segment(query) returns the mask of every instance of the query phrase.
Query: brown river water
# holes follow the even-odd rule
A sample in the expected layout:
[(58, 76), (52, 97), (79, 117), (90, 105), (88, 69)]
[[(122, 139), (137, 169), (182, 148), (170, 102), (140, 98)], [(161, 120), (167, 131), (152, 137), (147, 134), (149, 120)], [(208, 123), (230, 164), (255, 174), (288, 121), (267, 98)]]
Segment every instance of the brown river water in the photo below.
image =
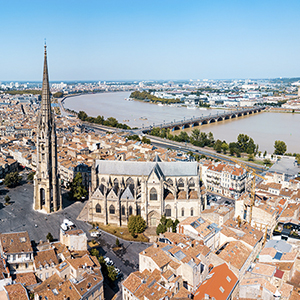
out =
[[(115, 117), (119, 122), (127, 124), (132, 127), (139, 127), (153, 125), (176, 120), (177, 121), (194, 117), (224, 112), (224, 110), (211, 109), (205, 110), (195, 110), (184, 107), (178, 107), (160, 106), (153, 104), (136, 101), (126, 101), (125, 98), (129, 98), (130, 92), (114, 92), (108, 93), (91, 94), (67, 98), (64, 103), (65, 107), (78, 111), (82, 110), (91, 116), (95, 116), (101, 115), (105, 117)], [(300, 114), (284, 113), (271, 113), (264, 112), (257, 114), (191, 128), (183, 129), (189, 133), (195, 128), (199, 128), (200, 131), (209, 132), (211, 131), (214, 135), (215, 139), (225, 140), (229, 143), (235, 141), (239, 133), (243, 133), (248, 135), (254, 139), (255, 143), (259, 145), (259, 150), (263, 152), (266, 150), (271, 153), (274, 151), (274, 144), (275, 140), (283, 140), (287, 145), (287, 152), (300, 153)], [(173, 132), (179, 134), (180, 130)]]

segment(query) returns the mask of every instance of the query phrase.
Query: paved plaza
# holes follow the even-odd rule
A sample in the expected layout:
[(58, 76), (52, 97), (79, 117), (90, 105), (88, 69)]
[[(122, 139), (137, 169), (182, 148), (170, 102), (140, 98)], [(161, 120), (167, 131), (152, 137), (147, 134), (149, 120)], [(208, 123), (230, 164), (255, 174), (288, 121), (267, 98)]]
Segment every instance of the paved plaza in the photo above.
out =
[[(46, 240), (46, 236), (50, 231), (54, 238), (55, 239), (59, 239), (59, 228), (64, 218), (67, 218), (73, 222), (78, 229), (82, 229), (86, 232), (91, 229), (91, 226), (84, 221), (77, 220), (77, 217), (86, 203), (76, 202), (70, 202), (64, 201), (65, 208), (64, 210), (47, 215), (33, 210), (33, 185), (26, 183), (14, 188), (8, 189), (3, 185), (0, 186), (0, 232), (14, 232), (27, 230), (31, 239), (37, 242), (40, 240)], [(7, 194), (11, 199), (11, 204), (7, 206), (4, 205), (4, 198)]]

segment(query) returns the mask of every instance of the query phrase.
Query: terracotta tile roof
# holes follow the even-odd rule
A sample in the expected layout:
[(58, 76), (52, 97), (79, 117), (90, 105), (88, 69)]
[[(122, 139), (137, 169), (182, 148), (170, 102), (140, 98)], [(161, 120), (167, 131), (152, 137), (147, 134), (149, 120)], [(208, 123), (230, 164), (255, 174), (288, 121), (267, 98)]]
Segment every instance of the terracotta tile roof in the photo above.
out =
[(76, 236), (83, 234), (84, 234), (83, 230), (79, 229), (72, 229), (74, 230), (69, 230), (65, 232), (67, 235), (78, 235)]
[(274, 275), (276, 271), (276, 268), (277, 267), (266, 264), (260, 263), (256, 263), (253, 268), (251, 272), (252, 274), (257, 275), (261, 275), (271, 277)]
[(34, 273), (32, 272), (28, 272), (30, 273), (17, 273), (15, 276), (14, 280), (16, 283), (20, 283), (24, 285), (25, 287), (36, 284), (37, 283), (37, 279)]
[(171, 260), (168, 256), (162, 249), (162, 248), (166, 246), (166, 244), (158, 243), (157, 242), (157, 246), (153, 245), (149, 247), (145, 250), (141, 252), (140, 251), (140, 255), (143, 255), (148, 257), (152, 259), (159, 268), (161, 268), (169, 263)]
[(168, 193), (165, 198), (165, 200), (174, 200), (175, 198), (172, 192), (168, 192)]
[(225, 263), (212, 269), (210, 273), (197, 290), (194, 295), (194, 300), (201, 300), (205, 299), (205, 295), (209, 295), (210, 299), (214, 298), (220, 300), (225, 300), (229, 298), (234, 287), (238, 280), (238, 279)]
[(15, 253), (19, 253), (26, 252), (24, 253), (32, 252), (34, 252), (33, 251), (30, 239), (27, 231), (23, 231), (25, 232), (9, 233), (4, 233), (0, 234), (1, 245), (4, 253), (8, 254)]
[(293, 291), (294, 286), (287, 283), (283, 283), (280, 289), (279, 290), (280, 294), (281, 292), (281, 296), (284, 300), (284, 298), (289, 299), (289, 298), (291, 295)]
[(177, 199), (182, 199), (180, 200), (185, 199), (186, 199), (186, 191), (180, 191), (179, 193), (178, 191)]
[(53, 275), (44, 281), (39, 285), (33, 289), (33, 292), (39, 294), (39, 293), (44, 291), (48, 289), (48, 286), (51, 290), (53, 289), (58, 285), (64, 282), (65, 281), (61, 278), (55, 272), (54, 275)]
[(217, 255), (226, 262), (237, 268), (239, 270), (241, 269), (248, 258), (250, 256), (251, 252), (245, 245), (238, 241), (236, 242), (232, 242), (226, 243), (222, 246), (220, 248), (224, 247)]
[(47, 250), (37, 251), (36, 254), (34, 258), (35, 267), (38, 268), (41, 266), (45, 267), (47, 265), (51, 266), (52, 264), (56, 265), (58, 264), (58, 260), (55, 253), (54, 249), (49, 249), (51, 250)]
[(8, 295), (9, 299), (18, 300), (22, 300), (29, 299), (27, 292), (24, 286), (21, 285), (23, 284), (18, 283), (16, 284), (8, 285), (4, 287)]
[[(37, 293), (42, 299), (55, 300), (64, 300), (69, 297), (69, 299), (75, 300), (79, 300), (82, 298), (81, 297), (79, 293), (75, 288), (73, 284), (68, 280), (63, 282), (60, 285), (58, 284), (51, 288), (51, 286), (49, 289), (47, 288)], [(54, 276), (54, 275), (50, 277), (50, 278)]]
[(189, 192), (189, 199), (197, 199), (198, 197), (197, 191), (193, 191), (193, 190)]
[(83, 257), (72, 259), (67, 259), (66, 262), (68, 262), (72, 267), (76, 269), (81, 268), (84, 266), (90, 267), (94, 267), (95, 265), (94, 261), (93, 261), (89, 255), (84, 255)]
[(249, 286), (248, 288), (249, 290), (250, 286), (257, 285), (259, 285), (265, 288), (270, 291), (270, 292), (274, 294), (276, 291), (276, 287), (268, 281), (266, 279), (259, 277), (255, 278), (247, 278), (243, 279), (240, 283), (240, 288), (243, 286)]
[(92, 273), (91, 274), (86, 272), (82, 274), (82, 278), (79, 282), (75, 283), (74, 284), (74, 285), (78, 292), (81, 296), (85, 294), (88, 290), (92, 288), (98, 284), (103, 280), (102, 274), (101, 274), (100, 270), (99, 270), (97, 275)]
[(221, 234), (223, 234), (228, 237), (231, 237), (238, 241), (243, 241), (244, 243), (249, 245), (253, 247), (261, 240), (263, 236), (263, 232), (260, 231), (254, 228), (247, 223), (242, 223), (240, 227), (238, 226), (238, 222), (232, 219), (230, 219), (225, 222), (221, 231)]

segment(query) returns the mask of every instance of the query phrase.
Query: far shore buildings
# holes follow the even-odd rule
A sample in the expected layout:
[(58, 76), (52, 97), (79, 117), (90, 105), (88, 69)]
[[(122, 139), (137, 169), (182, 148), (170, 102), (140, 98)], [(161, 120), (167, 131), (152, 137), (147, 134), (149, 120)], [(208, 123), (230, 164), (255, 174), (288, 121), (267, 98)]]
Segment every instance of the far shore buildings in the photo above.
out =
[(149, 162), (114, 161), (96, 160), (92, 169), (92, 191), (90, 199), (89, 214), (89, 220), (95, 222), (100, 222), (106, 224), (126, 225), (130, 215), (141, 215), (146, 221), (148, 226), (157, 226), (162, 215), (166, 215), (169, 218), (183, 220), (187, 217), (192, 216), (198, 216), (206, 207), (206, 192), (200, 181), (200, 174), (197, 162), (162, 162), (157, 155), (154, 161)]

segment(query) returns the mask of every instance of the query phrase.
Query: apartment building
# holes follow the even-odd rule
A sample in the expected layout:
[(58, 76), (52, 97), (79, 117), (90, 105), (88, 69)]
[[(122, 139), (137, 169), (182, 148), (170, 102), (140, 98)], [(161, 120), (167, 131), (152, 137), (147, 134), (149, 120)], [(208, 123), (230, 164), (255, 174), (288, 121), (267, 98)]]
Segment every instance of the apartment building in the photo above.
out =
[(27, 231), (22, 232), (2, 233), (0, 235), (0, 252), (2, 258), (6, 259), (6, 261), (12, 274), (17, 273), (32, 272), (34, 269), (34, 259), (33, 250), (29, 236)]

